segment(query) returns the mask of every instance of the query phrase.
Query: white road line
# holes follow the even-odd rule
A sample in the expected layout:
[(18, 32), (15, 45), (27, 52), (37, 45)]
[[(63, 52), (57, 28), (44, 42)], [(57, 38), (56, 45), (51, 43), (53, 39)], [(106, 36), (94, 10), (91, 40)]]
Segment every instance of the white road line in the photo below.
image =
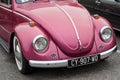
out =
[(120, 50), (117, 50), (117, 53), (120, 53)]

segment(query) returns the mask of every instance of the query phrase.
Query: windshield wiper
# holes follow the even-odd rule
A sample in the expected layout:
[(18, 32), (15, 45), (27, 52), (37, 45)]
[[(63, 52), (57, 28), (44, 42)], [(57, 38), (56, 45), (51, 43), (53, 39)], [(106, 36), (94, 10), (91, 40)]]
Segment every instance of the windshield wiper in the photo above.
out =
[(34, 2), (38, 0), (32, 0)]

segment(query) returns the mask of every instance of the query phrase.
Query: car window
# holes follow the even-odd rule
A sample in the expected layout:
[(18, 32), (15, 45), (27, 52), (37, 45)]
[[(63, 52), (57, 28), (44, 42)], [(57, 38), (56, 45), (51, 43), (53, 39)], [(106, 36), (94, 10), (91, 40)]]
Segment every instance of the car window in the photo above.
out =
[(16, 2), (20, 4), (33, 1), (35, 0), (16, 0)]
[(120, 3), (120, 0), (115, 0), (115, 1)]
[(12, 1), (13, 0), (0, 0), (0, 4), (1, 3), (8, 5), (11, 5)]
[(1, 3), (8, 5), (11, 5), (12, 1), (13, 0), (0, 0), (0, 4)]

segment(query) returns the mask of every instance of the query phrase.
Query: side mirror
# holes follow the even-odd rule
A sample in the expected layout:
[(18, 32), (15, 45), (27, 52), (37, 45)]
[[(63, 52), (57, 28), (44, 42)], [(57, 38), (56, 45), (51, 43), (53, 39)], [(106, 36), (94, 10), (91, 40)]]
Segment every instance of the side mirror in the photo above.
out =
[(116, 2), (120, 2), (120, 0), (115, 0)]

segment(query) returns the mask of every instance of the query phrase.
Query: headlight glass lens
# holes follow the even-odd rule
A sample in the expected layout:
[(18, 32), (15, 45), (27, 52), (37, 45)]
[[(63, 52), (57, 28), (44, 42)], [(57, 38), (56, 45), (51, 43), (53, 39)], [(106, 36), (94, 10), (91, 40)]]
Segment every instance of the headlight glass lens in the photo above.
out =
[(35, 39), (33, 41), (33, 46), (36, 51), (40, 52), (46, 50), (48, 46), (48, 41), (45, 37), (41, 36), (39, 36), (35, 37)]
[(110, 40), (112, 36), (112, 32), (111, 28), (110, 28), (106, 26), (102, 28), (101, 31), (101, 37), (103, 41), (109, 41)]

